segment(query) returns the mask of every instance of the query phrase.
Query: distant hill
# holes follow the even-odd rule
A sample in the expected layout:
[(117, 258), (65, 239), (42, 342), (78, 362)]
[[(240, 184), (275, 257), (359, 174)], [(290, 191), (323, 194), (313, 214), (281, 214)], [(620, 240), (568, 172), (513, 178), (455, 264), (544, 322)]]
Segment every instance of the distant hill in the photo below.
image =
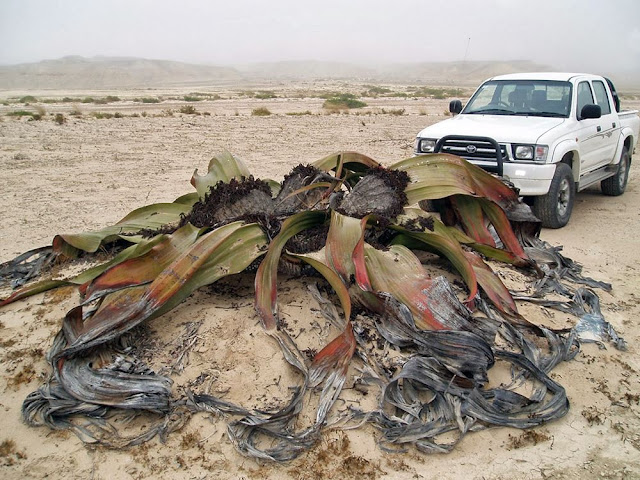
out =
[(494, 75), (532, 71), (550, 71), (554, 68), (527, 61), (499, 62), (444, 62), (380, 64), (374, 66), (359, 65), (347, 63), (333, 62), (301, 61), (261, 63), (237, 67), (244, 77), (248, 79), (263, 79), (300, 80), (323, 79), (355, 79), (365, 81), (428, 84), (443, 84), (476, 85), (481, 81)]
[(76, 56), (71, 56), (58, 59), (11, 66), (0, 66), (0, 89), (97, 89), (166, 86), (207, 83), (212, 84), (231, 83), (241, 80), (238, 72), (234, 68), (192, 64), (172, 61), (134, 58), (100, 57), (87, 58)]
[(75, 56), (58, 59), (10, 66), (0, 66), (0, 89), (40, 90), (45, 89), (105, 89), (155, 87), (174, 87), (192, 85), (234, 85), (268, 81), (325, 80), (356, 80), (366, 82), (381, 82), (415, 84), (475, 86), (484, 79), (499, 74), (532, 71), (552, 71), (552, 67), (527, 61), (441, 62), (407, 63), (368, 65), (341, 62), (295, 61), (261, 63), (233, 66), (220, 66), (193, 64), (173, 61), (136, 58), (100, 57), (87, 58)]

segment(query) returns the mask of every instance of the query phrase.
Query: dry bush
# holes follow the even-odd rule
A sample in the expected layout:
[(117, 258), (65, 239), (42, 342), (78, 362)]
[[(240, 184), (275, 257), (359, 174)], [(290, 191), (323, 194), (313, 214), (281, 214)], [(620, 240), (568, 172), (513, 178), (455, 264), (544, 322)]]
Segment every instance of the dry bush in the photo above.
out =
[(272, 112), (265, 107), (258, 107), (260, 108), (253, 109), (251, 115), (254, 116), (268, 116), (272, 115)]

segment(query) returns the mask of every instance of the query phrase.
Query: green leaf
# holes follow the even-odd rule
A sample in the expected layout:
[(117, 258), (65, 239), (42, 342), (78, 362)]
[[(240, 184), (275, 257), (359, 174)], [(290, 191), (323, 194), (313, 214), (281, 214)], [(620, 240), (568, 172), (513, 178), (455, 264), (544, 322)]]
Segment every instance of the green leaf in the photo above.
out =
[(145, 206), (134, 210), (114, 225), (92, 232), (73, 234), (63, 234), (55, 236), (53, 242), (54, 251), (58, 252), (70, 257), (74, 251), (81, 250), (87, 252), (96, 252), (101, 244), (121, 238), (127, 240), (127, 237), (119, 237), (123, 234), (138, 232), (143, 229), (155, 230), (167, 224), (177, 224), (181, 215), (189, 212), (192, 206), (182, 203), (159, 203)]
[(86, 302), (92, 301), (97, 298), (113, 291), (135, 285), (139, 285), (153, 281), (159, 274), (185, 250), (194, 243), (204, 229), (199, 229), (188, 223), (170, 235), (158, 235), (144, 247), (149, 251), (112, 266), (90, 283), (85, 290)]
[(154, 245), (162, 241), (167, 236), (161, 235), (151, 239), (143, 240), (125, 249), (120, 252), (110, 260), (102, 264), (90, 268), (77, 275), (63, 279), (53, 280), (50, 279), (27, 285), (16, 291), (0, 304), (2, 306), (27, 297), (63, 286), (75, 285), (79, 286), (80, 293), (84, 294), (89, 282), (101, 274), (106, 270), (128, 259), (143, 255), (153, 248)]
[(250, 172), (244, 163), (239, 158), (234, 156), (229, 151), (225, 151), (217, 155), (210, 160), (207, 174), (203, 175), (198, 175), (198, 169), (195, 170), (192, 176), (191, 183), (196, 189), (200, 198), (204, 198), (205, 194), (208, 193), (210, 188), (214, 186), (220, 181), (227, 183), (232, 179), (239, 179), (250, 176)]
[(71, 282), (64, 280), (45, 280), (27, 285), (15, 291), (8, 297), (0, 302), (0, 307), (4, 306), (19, 300), (60, 287), (71, 285)]
[(324, 171), (336, 171), (336, 178), (343, 178), (349, 171), (362, 173), (371, 168), (376, 168), (380, 166), (378, 162), (368, 156), (351, 151), (344, 151), (330, 155), (312, 163), (312, 166)]
[(256, 258), (263, 254), (266, 243), (266, 237), (261, 228), (255, 224), (244, 225), (240, 222), (234, 222), (212, 231), (200, 237), (197, 242), (183, 252), (148, 285), (129, 287), (110, 294), (103, 301), (99, 309), (80, 326), (65, 321), (65, 330), (74, 331), (70, 345), (60, 353), (61, 358), (106, 342), (114, 338), (144, 321), (166, 313), (185, 299), (197, 288), (212, 283), (225, 276), (241, 272)]
[(506, 210), (519, 203), (517, 194), (503, 182), (476, 166), (457, 156), (446, 154), (428, 154), (406, 159), (396, 163), (388, 168), (405, 171), (410, 175), (411, 181), (405, 191), (410, 205), (422, 200), (438, 199), (457, 194), (471, 195), (490, 199)]
[(335, 291), (341, 303), (344, 313), (346, 321), (349, 321), (351, 313), (351, 302), (348, 289), (336, 272), (332, 270), (329, 266), (319, 260), (308, 255), (300, 254), (293, 254), (289, 253), (287, 255), (304, 261), (312, 267), (326, 279)]
[(362, 231), (360, 220), (356, 218), (346, 216), (332, 210), (330, 227), (327, 237), (325, 252), (327, 263), (342, 279), (345, 284), (349, 285), (351, 282), (351, 276), (355, 274), (355, 266), (353, 260), (353, 252), (361, 237)]
[(483, 244), (493, 247), (497, 247), (495, 241), (488, 229), (488, 223), (484, 216), (481, 203), (476, 198), (463, 195), (455, 195), (451, 197), (451, 201), (454, 207), (458, 212), (458, 217), (461, 224), (466, 233), (477, 242)]
[(385, 292), (391, 295), (410, 309), (417, 327), (423, 329), (442, 329), (446, 328), (434, 315), (424, 292), (429, 290), (432, 283), (417, 257), (406, 247), (399, 245), (392, 245), (388, 251), (381, 251), (369, 246), (365, 246), (365, 256), (368, 274), (373, 288), (376, 292)]
[[(399, 226), (390, 226), (395, 230), (401, 232), (404, 236), (418, 241), (431, 247), (437, 253), (446, 257), (463, 278), (469, 289), (469, 295), (466, 302), (470, 301), (477, 295), (477, 280), (475, 272), (459, 242), (453, 237), (452, 237), (444, 224), (438, 220), (433, 218), (434, 231), (426, 230), (419, 232), (409, 230)], [(402, 242), (402, 237), (394, 239), (393, 243), (398, 243)]]
[(519, 316), (515, 302), (508, 290), (500, 279), (490, 267), (484, 262), (480, 256), (471, 252), (465, 252), (465, 254), (473, 266), (478, 280), (483, 290), (487, 295), (493, 304), (501, 311), (513, 316)]
[(258, 269), (255, 281), (255, 307), (265, 330), (271, 331), (277, 327), (277, 267), (283, 248), (289, 239), (300, 232), (325, 221), (325, 213), (321, 211), (303, 211), (292, 216), (283, 222), (280, 232), (271, 242), (266, 255)]

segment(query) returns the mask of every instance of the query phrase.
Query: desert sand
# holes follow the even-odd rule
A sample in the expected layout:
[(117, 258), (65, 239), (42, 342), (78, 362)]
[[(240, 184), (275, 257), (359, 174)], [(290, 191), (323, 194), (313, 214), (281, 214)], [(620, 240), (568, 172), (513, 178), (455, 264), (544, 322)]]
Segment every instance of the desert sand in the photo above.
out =
[[(44, 357), (66, 311), (79, 300), (72, 288), (48, 292), (0, 309), (0, 475), (4, 478), (63, 478), (122, 479), (135, 478), (218, 479), (445, 478), (503, 479), (640, 478), (640, 362), (638, 354), (640, 306), (640, 182), (638, 178), (640, 155), (635, 154), (626, 193), (620, 197), (604, 197), (596, 187), (579, 194), (569, 226), (559, 230), (543, 230), (541, 237), (554, 245), (564, 245), (564, 254), (584, 265), (584, 274), (613, 284), (612, 293), (599, 292), (605, 317), (629, 343), (627, 352), (585, 344), (575, 360), (560, 365), (551, 376), (565, 386), (572, 407), (566, 417), (529, 432), (503, 428), (468, 434), (450, 455), (425, 455), (413, 450), (396, 454), (384, 453), (376, 444), (377, 433), (371, 426), (349, 431), (328, 431), (316, 448), (285, 465), (260, 462), (239, 455), (226, 437), (226, 419), (198, 413), (162, 443), (157, 439), (122, 451), (84, 445), (74, 434), (29, 427), (21, 422), (20, 407), (25, 397), (38, 387), (50, 370)], [(7, 104), (0, 107), (0, 186), (3, 224), (0, 233), (0, 263), (32, 248), (49, 244), (55, 234), (94, 230), (114, 223), (136, 207), (171, 200), (192, 190), (189, 180), (195, 168), (205, 172), (210, 157), (225, 149), (242, 158), (256, 177), (280, 179), (295, 165), (313, 161), (340, 150), (356, 150), (387, 164), (411, 156), (415, 134), (422, 128), (445, 118), (448, 100), (404, 98), (365, 98), (368, 107), (339, 114), (326, 114), (321, 99), (308, 94), (320, 90), (362, 92), (361, 83), (309, 82), (297, 84), (257, 85), (253, 90), (270, 89), (278, 98), (266, 99), (247, 98), (233, 89), (211, 89), (222, 98), (191, 103), (202, 116), (178, 113), (184, 102), (170, 99), (156, 104), (133, 103), (135, 96), (182, 96), (191, 90), (73, 92), (72, 97), (117, 95), (123, 100), (105, 105), (60, 103), (42, 104), (46, 114), (39, 122), (5, 113), (28, 108), (10, 99), (28, 94), (43, 98), (61, 98), (69, 92), (0, 92)], [(146, 326), (145, 340), (154, 342), (160, 354), (151, 361), (153, 369), (173, 370), (173, 393), (178, 398), (186, 387), (215, 394), (248, 407), (267, 408), (282, 404), (296, 379), (269, 338), (264, 335), (252, 307), (252, 280), (250, 276), (198, 291), (182, 305)], [(283, 278), (278, 289), (281, 311), (295, 334), (301, 334), (301, 348), (319, 348), (332, 338), (302, 280)], [(575, 322), (556, 312), (522, 305), (523, 312), (532, 322)], [(196, 342), (180, 368), (172, 354), (193, 327), (197, 329)], [(122, 118), (94, 118), (94, 111), (122, 114)], [(265, 106), (273, 115), (253, 117), (252, 110)], [(623, 99), (623, 108), (638, 108), (640, 101)], [(56, 112), (65, 115), (66, 124), (52, 121)], [(352, 382), (347, 381), (345, 395), (352, 400)], [(79, 108), (81, 116), (69, 115)]]

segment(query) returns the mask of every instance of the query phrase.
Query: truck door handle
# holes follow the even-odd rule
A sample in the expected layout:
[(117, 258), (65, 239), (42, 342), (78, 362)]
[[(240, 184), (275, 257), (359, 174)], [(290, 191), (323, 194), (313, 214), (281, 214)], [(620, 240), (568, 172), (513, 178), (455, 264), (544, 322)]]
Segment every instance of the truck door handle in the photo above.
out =
[(602, 129), (601, 126), (597, 126), (597, 132), (601, 132)]
[(614, 121), (612, 124), (613, 129), (614, 128), (616, 128), (616, 124)]

